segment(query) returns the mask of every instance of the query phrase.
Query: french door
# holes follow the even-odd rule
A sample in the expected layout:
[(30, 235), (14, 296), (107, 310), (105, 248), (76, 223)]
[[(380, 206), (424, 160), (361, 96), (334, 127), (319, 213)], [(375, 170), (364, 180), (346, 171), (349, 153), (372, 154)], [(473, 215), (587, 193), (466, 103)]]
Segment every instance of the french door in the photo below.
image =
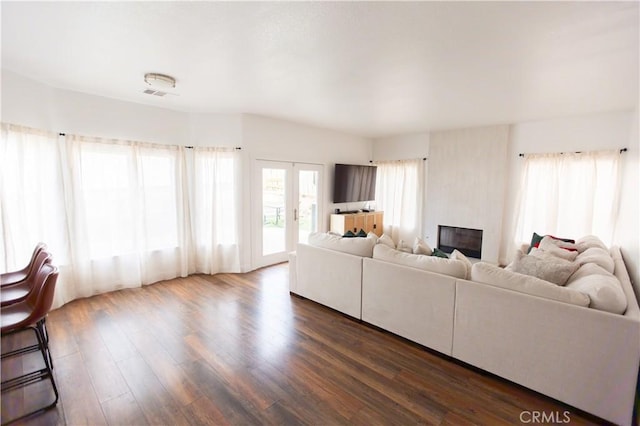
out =
[(318, 231), (322, 213), (322, 174), (323, 166), (314, 164), (282, 162), (263, 160), (256, 160), (253, 175), (252, 207), (254, 228), (253, 251), (253, 264), (256, 268), (286, 261), (289, 252), (294, 250), (297, 242), (306, 242), (309, 234)]

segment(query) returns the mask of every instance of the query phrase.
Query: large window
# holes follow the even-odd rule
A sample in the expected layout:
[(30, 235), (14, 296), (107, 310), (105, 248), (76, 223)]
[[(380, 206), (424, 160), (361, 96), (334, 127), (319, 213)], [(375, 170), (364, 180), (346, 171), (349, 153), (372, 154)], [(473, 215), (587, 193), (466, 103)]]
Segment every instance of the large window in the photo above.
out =
[(125, 141), (107, 140), (70, 135), (64, 136), (3, 124), (0, 166), (1, 270), (12, 270), (23, 266), (36, 243), (41, 240), (48, 244), (61, 271), (56, 294), (56, 305), (81, 297), (125, 287), (133, 287), (193, 273), (238, 272), (239, 266), (237, 192), (240, 188), (237, 155), (233, 149), (200, 148), (191, 150), (182, 147)]
[(619, 151), (526, 155), (524, 159), (519, 207), (517, 215), (516, 242), (530, 241), (533, 232), (578, 238), (587, 235), (597, 235), (607, 244), (611, 243), (613, 236), (618, 204), (619, 184)]

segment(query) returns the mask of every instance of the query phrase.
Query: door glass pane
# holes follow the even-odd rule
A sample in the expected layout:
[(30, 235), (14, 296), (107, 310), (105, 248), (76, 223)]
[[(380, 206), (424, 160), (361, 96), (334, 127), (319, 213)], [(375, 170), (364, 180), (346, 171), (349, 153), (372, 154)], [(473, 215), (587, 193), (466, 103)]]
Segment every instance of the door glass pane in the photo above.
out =
[(285, 207), (286, 193), (285, 187), (286, 179), (286, 170), (282, 169), (262, 168), (262, 204), (263, 231), (262, 235), (263, 245), (263, 255), (268, 255), (285, 251), (286, 247), (286, 211)]
[(299, 170), (298, 201), (298, 212), (299, 216), (298, 225), (298, 242), (307, 243), (309, 234), (318, 230), (318, 219), (317, 215), (318, 209), (318, 172), (310, 170)]

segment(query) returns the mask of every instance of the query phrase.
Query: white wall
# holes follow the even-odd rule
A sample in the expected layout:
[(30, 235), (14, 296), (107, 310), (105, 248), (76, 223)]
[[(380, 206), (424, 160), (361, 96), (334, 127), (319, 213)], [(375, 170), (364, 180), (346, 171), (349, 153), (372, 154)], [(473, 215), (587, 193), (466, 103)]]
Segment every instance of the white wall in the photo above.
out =
[(46, 85), (23, 77), (10, 71), (2, 70), (2, 121), (55, 132), (62, 132), (90, 136), (181, 145), (189, 145), (189, 119), (187, 114), (165, 109), (137, 104), (50, 87)]
[(508, 125), (435, 132), (431, 134), (427, 183), (427, 195), (425, 222), (425, 235), (430, 245), (436, 247), (438, 225), (443, 225), (483, 230), (482, 259), (488, 262), (497, 263), (499, 255), (507, 176), (506, 162), (509, 131)]
[(372, 150), (373, 154), (373, 161), (379, 161), (404, 160), (428, 157), (429, 151), (429, 133), (417, 133), (377, 139), (373, 140)]
[(225, 146), (242, 147), (243, 143), (242, 120), (242, 114), (223, 114), (200, 113), (196, 114), (189, 114), (189, 144), (195, 146)]

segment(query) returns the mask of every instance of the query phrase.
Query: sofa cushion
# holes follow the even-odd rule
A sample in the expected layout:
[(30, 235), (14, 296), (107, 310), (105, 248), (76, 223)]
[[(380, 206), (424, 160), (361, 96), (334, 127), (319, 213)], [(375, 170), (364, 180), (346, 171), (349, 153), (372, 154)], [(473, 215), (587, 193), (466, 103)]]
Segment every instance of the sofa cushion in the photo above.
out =
[(451, 254), (450, 259), (462, 261), (465, 265), (466, 270), (466, 274), (465, 279), (470, 279), (471, 275), (471, 271), (472, 265), (471, 261), (462, 253), (456, 249), (455, 248)]
[(605, 275), (596, 273), (597, 274), (585, 275), (580, 277), (567, 284), (566, 288), (570, 288), (581, 292), (588, 295), (590, 299), (590, 307), (596, 309), (618, 314), (623, 314), (627, 307), (627, 301), (620, 283), (616, 277), (610, 274)]
[(607, 246), (596, 236), (592, 235), (588, 235), (577, 240), (576, 243), (576, 247), (579, 253), (581, 253), (592, 247), (603, 248), (601, 249), (607, 250)]
[(414, 243), (413, 246), (413, 253), (416, 254), (428, 255), (428, 256), (432, 254), (433, 250), (423, 239), (419, 237), (415, 237)]
[(595, 263), (587, 263), (580, 266), (571, 276), (565, 285), (568, 285), (576, 280), (585, 276), (592, 275), (603, 275), (607, 276), (612, 275), (603, 268)]
[(608, 251), (600, 247), (590, 247), (585, 250), (576, 257), (576, 261), (579, 265), (583, 265), (587, 263), (594, 263), (600, 266), (608, 272), (613, 274), (615, 265), (613, 260)]
[(482, 283), (540, 297), (585, 307), (589, 306), (590, 300), (588, 296), (576, 290), (559, 286), (532, 276), (522, 274), (509, 270), (503, 269), (497, 266), (484, 262), (480, 262), (473, 265), (471, 272), (471, 280)]
[(392, 238), (386, 234), (382, 234), (377, 241), (377, 244), (383, 244), (393, 249), (397, 248)]
[(561, 240), (556, 240), (546, 235), (541, 241), (539, 246), (539, 250), (541, 250), (548, 254), (570, 261), (574, 261), (578, 253), (575, 244), (565, 242)]
[(374, 238), (343, 238), (333, 235), (325, 233), (311, 233), (308, 240), (309, 245), (333, 250), (355, 255), (365, 257), (371, 257), (375, 243)]
[(540, 250), (533, 248), (530, 255), (526, 255), (519, 249), (513, 262), (506, 267), (507, 270), (535, 277), (557, 285), (564, 285), (572, 274), (578, 269), (580, 264), (566, 260), (547, 254)]
[(393, 263), (428, 271), (459, 278), (465, 278), (466, 274), (466, 268), (463, 262), (459, 260), (446, 259), (432, 256), (420, 255), (402, 252), (381, 244), (377, 244), (374, 248), (373, 253), (373, 258)]

